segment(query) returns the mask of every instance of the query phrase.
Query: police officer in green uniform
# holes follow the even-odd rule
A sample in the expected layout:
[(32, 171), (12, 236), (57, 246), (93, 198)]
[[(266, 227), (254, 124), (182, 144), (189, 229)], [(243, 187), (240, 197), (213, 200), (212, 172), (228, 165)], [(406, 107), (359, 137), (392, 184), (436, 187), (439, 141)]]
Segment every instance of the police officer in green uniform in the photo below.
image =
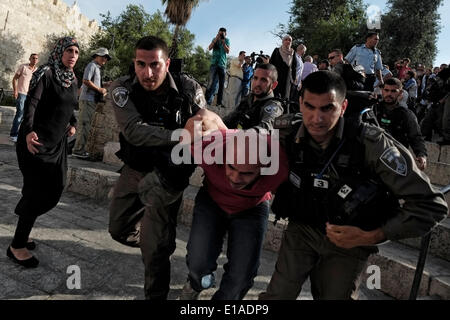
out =
[(313, 299), (350, 299), (357, 289), (357, 280), (370, 254), (377, 252), (376, 245), (384, 241), (421, 236), (428, 232), (446, 217), (448, 209), (442, 194), (432, 187), (428, 178), (418, 169), (412, 156), (407, 149), (379, 128), (367, 123), (347, 122), (343, 116), (347, 106), (345, 82), (336, 74), (327, 70), (310, 74), (304, 81), (300, 99), (300, 109), (303, 119), (292, 135), (288, 135), (285, 144), (289, 159), (290, 171), (287, 183), (278, 189), (272, 208), (277, 215), (289, 216), (289, 224), (284, 234), (274, 273), (266, 291), (260, 295), (260, 299), (296, 299), (306, 279), (310, 276)]
[(416, 117), (412, 111), (399, 105), (398, 102), (402, 92), (402, 84), (400, 80), (396, 78), (389, 78), (386, 81), (382, 90), (382, 101), (374, 106), (373, 109), (378, 121), (379, 125), (407, 148), (411, 147), (416, 157), (417, 164), (420, 170), (425, 170), (426, 166), (427, 152), (424, 139), (421, 133), (419, 125)]
[(192, 79), (184, 75), (172, 76), (168, 71), (170, 62), (166, 43), (158, 37), (149, 36), (141, 39), (136, 43), (134, 64), (135, 76), (126, 76), (113, 82), (107, 100), (114, 110), (120, 130), (120, 150), (117, 154), (125, 164), (121, 170), (121, 174), (115, 187), (110, 209), (109, 231), (113, 239), (130, 246), (140, 247), (145, 268), (145, 299), (166, 299), (169, 291), (170, 273), (170, 255), (175, 251), (175, 238), (176, 218), (183, 190), (188, 184), (188, 180), (194, 168), (188, 165), (175, 165), (171, 162), (170, 153), (176, 141), (170, 141), (173, 130), (183, 127), (188, 118), (192, 115), (207, 112), (202, 109), (206, 104), (200, 85)]
[(273, 91), (278, 85), (277, 79), (278, 75), (276, 67), (271, 64), (260, 64), (255, 70), (251, 85), (251, 94), (241, 100), (240, 104), (236, 108), (222, 120), (228, 128), (239, 129), (248, 129), (253, 128), (258, 131), (262, 129), (266, 130), (270, 132), (273, 128), (274, 120), (278, 117), (283, 114), (283, 108), (280, 101), (275, 98)]

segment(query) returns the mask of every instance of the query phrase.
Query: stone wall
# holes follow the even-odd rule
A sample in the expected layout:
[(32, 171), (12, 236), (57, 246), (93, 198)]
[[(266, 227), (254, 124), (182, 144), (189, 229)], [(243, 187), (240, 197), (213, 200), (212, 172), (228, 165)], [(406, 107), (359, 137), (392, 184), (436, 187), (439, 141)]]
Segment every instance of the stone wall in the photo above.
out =
[[(46, 44), (48, 35), (54, 34), (59, 35), (70, 32), (74, 33), (80, 42), (87, 45), (91, 36), (100, 30), (96, 20), (90, 20), (85, 16), (80, 13), (80, 10), (75, 1), (73, 5), (69, 7), (63, 0), (0, 0), (0, 87), (10, 89), (13, 75), (19, 65), (23, 63), (27, 63), (31, 53), (42, 53)], [(47, 57), (41, 56), (40, 64), (47, 61)]]

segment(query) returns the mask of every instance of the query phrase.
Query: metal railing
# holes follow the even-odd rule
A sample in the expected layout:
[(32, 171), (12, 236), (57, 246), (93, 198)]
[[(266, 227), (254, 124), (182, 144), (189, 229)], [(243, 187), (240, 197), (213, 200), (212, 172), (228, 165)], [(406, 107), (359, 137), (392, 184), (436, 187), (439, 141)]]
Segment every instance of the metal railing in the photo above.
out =
[[(417, 264), (413, 282), (410, 293), (409, 300), (416, 300), (418, 293), (424, 269), (426, 259), (431, 239), (432, 231), (432, 230), (422, 237), (421, 241), (421, 245), (420, 252)], [(444, 195), (450, 191), (450, 184), (440, 189), (440, 190)]]

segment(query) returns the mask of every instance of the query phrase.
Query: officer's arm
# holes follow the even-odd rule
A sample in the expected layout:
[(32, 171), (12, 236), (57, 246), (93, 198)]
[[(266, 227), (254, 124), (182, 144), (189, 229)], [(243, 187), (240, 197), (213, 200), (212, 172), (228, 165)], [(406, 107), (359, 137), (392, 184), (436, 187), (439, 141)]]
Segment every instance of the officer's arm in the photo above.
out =
[(447, 216), (448, 208), (443, 195), (432, 186), (429, 179), (423, 172), (418, 169), (412, 156), (406, 148), (401, 144), (385, 135), (381, 130), (372, 126), (365, 126), (362, 137), (366, 150), (365, 154), (366, 162), (370, 169), (374, 172), (401, 203), (398, 207), (394, 208), (390, 219), (381, 228), (386, 238), (390, 240), (396, 240), (422, 236), (428, 232)]
[(111, 84), (111, 90), (107, 96), (106, 100), (106, 104), (114, 110), (116, 120), (120, 130), (128, 142), (136, 146), (155, 146), (175, 144), (171, 139), (172, 130), (169, 130), (146, 124), (137, 110), (134, 103), (130, 98), (130, 86), (121, 82), (121, 80), (117, 80)]
[(256, 126), (254, 128), (259, 131), (262, 129), (266, 130), (270, 132), (273, 131), (274, 127), (274, 123), (275, 119), (283, 114), (283, 109), (280, 102), (278, 101), (270, 101), (272, 102), (268, 104), (263, 107), (261, 111), (260, 118), (260, 123)]

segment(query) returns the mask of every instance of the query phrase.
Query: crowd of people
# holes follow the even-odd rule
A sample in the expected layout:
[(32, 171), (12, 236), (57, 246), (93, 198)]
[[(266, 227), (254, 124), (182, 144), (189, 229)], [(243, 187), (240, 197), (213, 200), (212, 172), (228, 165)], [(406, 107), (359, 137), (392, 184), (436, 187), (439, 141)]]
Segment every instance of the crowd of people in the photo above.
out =
[[(119, 129), (120, 151), (116, 154), (124, 162), (110, 202), (108, 230), (113, 240), (127, 246), (140, 248), (144, 267), (144, 294), (148, 300), (164, 300), (168, 297), (171, 272), (170, 258), (175, 249), (176, 224), (183, 193), (197, 164), (204, 170), (204, 184), (196, 196), (186, 258), (188, 275), (179, 299), (197, 299), (201, 291), (214, 286), (217, 261), (227, 234), (227, 260), (219, 287), (212, 299), (225, 300), (242, 300), (252, 286), (258, 271), (270, 207), (276, 215), (290, 220), (284, 233), (274, 272), (266, 291), (260, 294), (259, 299), (296, 299), (309, 276), (314, 299), (350, 299), (356, 295), (359, 277), (369, 256), (378, 251), (377, 246), (385, 241), (422, 236), (438, 225), (449, 213), (443, 194), (433, 187), (424, 172), (427, 154), (411, 99), (405, 108), (399, 104), (404, 89), (409, 91), (417, 75), (405, 65), (399, 66), (403, 80), (387, 76), (383, 68), (380, 52), (376, 48), (379, 38), (378, 33), (369, 33), (364, 44), (354, 46), (345, 57), (340, 49), (331, 49), (327, 59), (315, 65), (319, 57), (305, 56), (307, 48), (303, 43), (292, 49), (292, 36), (283, 37), (281, 46), (273, 51), (271, 57), (263, 56), (253, 68), (253, 58), (242, 51), (231, 62), (227, 88), (225, 84), (227, 58), (231, 45), (224, 28), (220, 28), (208, 48), (213, 51), (210, 70), (210, 80), (205, 94), (199, 83), (186, 74), (170, 74), (169, 48), (163, 40), (155, 36), (142, 37), (135, 45), (133, 63), (135, 73), (119, 78), (103, 89), (100, 68), (111, 58), (105, 48), (98, 49), (84, 72), (82, 95), (77, 98), (77, 80), (73, 72), (79, 53), (79, 46), (75, 38), (66, 37), (59, 40), (46, 63), (34, 71), (24, 105), (24, 117), (18, 133), (16, 150), (23, 181), (22, 196), (14, 212), (19, 216), (15, 235), (6, 253), (14, 262), (28, 268), (36, 268), (40, 261), (30, 253), (37, 245), (29, 236), (37, 217), (57, 206), (65, 184), (67, 169), (67, 138), (78, 132), (74, 152), (78, 157), (86, 158), (86, 134), (98, 94), (114, 112)], [(217, 89), (217, 105), (229, 104), (230, 112), (223, 118), (208, 109)], [(299, 107), (292, 113), (284, 102), (294, 100)], [(183, 161), (175, 160), (173, 150), (183, 149)], [(372, 106), (365, 119), (359, 112), (366, 105)], [(73, 111), (79, 103), (80, 111), (78, 122)], [(381, 90), (381, 98), (374, 97), (375, 86)], [(31, 62), (26, 73), (32, 72), (35, 65)]]

